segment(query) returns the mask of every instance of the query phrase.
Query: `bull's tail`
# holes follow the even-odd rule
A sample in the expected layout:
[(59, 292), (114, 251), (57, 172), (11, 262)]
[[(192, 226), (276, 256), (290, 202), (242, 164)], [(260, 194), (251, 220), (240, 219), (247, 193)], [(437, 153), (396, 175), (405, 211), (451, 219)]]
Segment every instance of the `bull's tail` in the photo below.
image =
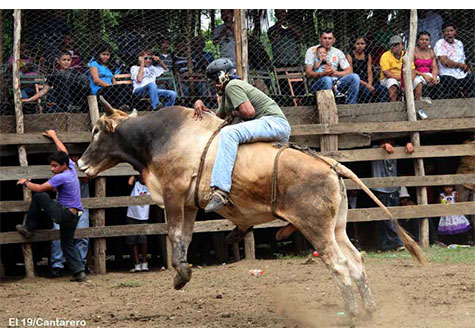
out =
[(367, 193), (384, 212), (390, 217), (391, 221), (395, 228), (405, 247), (409, 252), (414, 259), (421, 265), (425, 265), (426, 261), (426, 257), (423, 251), (418, 245), (400, 225), (387, 208), (374, 194), (360, 179), (358, 176), (345, 166), (337, 162), (336, 160), (326, 157), (319, 156), (319, 158), (326, 162), (328, 164), (339, 174), (351, 180)]

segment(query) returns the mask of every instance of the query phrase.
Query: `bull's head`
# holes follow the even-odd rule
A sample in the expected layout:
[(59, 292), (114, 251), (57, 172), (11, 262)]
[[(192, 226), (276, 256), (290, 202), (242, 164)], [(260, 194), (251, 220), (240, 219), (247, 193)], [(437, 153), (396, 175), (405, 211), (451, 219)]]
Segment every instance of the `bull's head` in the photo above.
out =
[(92, 140), (88, 147), (78, 162), (79, 169), (91, 177), (97, 176), (99, 173), (116, 165), (121, 161), (119, 143), (116, 128), (131, 116), (135, 116), (136, 112), (130, 115), (114, 108), (101, 96), (99, 98), (104, 107), (105, 111), (104, 115), (100, 117), (94, 126), (92, 132)]

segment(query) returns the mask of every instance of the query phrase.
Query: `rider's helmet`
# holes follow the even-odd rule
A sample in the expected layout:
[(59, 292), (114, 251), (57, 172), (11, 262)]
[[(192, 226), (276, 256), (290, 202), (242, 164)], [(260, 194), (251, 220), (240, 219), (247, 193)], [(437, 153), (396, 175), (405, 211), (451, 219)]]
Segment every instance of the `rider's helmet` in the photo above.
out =
[(221, 58), (216, 60), (215, 60), (208, 65), (206, 69), (206, 75), (209, 79), (218, 83), (218, 84), (222, 84), (229, 80), (229, 75), (233, 74), (234, 64), (230, 59), (226, 58)]

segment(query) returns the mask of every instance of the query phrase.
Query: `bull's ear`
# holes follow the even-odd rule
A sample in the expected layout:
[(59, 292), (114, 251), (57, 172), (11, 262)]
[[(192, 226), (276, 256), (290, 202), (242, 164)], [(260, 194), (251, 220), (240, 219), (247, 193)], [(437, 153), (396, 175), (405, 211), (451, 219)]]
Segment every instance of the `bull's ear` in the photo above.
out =
[(129, 114), (129, 117), (137, 117), (138, 113), (137, 115), (137, 111), (134, 107), (133, 111)]
[(104, 96), (99, 96), (99, 99), (100, 101), (103, 105), (105, 110), (105, 114), (108, 116), (110, 116), (114, 113), (114, 109), (112, 107), (103, 97)]
[(118, 122), (116, 120), (107, 118), (109, 119), (104, 119), (105, 126), (106, 126), (109, 131), (109, 132), (114, 133), (116, 128), (118, 124)]

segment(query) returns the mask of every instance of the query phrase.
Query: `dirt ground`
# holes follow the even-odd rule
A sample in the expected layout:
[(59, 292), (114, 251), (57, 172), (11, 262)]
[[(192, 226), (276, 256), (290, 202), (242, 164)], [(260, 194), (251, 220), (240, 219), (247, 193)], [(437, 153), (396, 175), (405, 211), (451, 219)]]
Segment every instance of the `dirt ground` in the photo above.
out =
[[(343, 309), (343, 301), (334, 281), (321, 261), (315, 258), (306, 263), (309, 257), (284, 259), (245, 261), (217, 266), (193, 267), (193, 280), (182, 290), (177, 291), (172, 288), (174, 271), (153, 269), (147, 273), (112, 272), (104, 276), (90, 275), (88, 283), (69, 283), (69, 276), (56, 279), (37, 278), (33, 280), (25, 279), (10, 279), (0, 284), (0, 327), (8, 327), (10, 318), (28, 318), (85, 320), (86, 327), (221, 327), (225, 328), (312, 327), (345, 327), (340, 313)], [(442, 262), (431, 263), (425, 268), (416, 267), (407, 255), (398, 253), (387, 258), (367, 258), (366, 268), (378, 308), (372, 320), (358, 319), (356, 327), (475, 327), (475, 264)], [(249, 269), (262, 269), (265, 273), (257, 277), (250, 275)]]

